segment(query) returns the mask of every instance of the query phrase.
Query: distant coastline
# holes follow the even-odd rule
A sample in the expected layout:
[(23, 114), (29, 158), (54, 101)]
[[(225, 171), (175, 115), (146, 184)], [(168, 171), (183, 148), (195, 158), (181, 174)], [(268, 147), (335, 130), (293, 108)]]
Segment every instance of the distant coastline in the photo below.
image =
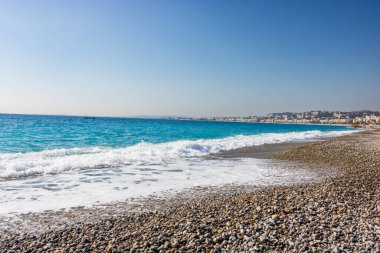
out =
[(246, 123), (265, 124), (280, 124), (299, 125), (311, 125), (322, 126), (320, 125), (327, 126), (345, 126), (355, 128), (367, 128), (380, 129), (380, 124), (371, 124), (365, 125), (367, 124), (360, 125), (344, 123), (311, 123), (285, 122), (261, 122), (241, 121), (233, 121), (213, 120), (206, 120), (192, 119), (188, 119), (170, 118), (174, 120), (193, 121), (203, 121), (218, 122), (222, 122), (241, 123)]
[(259, 123), (270, 123), (293, 124), (324, 125), (337, 125), (359, 127), (375, 127), (380, 124), (380, 111), (364, 110), (359, 111), (352, 111), (348, 112), (338, 111), (318, 111), (296, 112), (271, 113), (264, 116), (214, 116), (204, 117), (182, 116), (175, 116), (163, 115), (159, 116), (147, 115), (120, 116), (108, 115), (96, 115), (90, 114), (86, 115), (64, 114), (38, 114), (30, 113), (32, 114), (20, 113), (0, 113), (0, 115), (41, 116), (63, 117), (102, 118), (113, 118), (136, 119), (158, 119), (177, 120), (200, 121), (232, 122)]
[[(153, 119), (171, 120), (192, 121), (226, 122), (251, 123), (261, 123), (284, 124), (311, 125), (340, 126), (344, 126), (356, 128), (369, 128), (380, 129), (380, 111), (363, 110), (363, 111), (342, 112), (332, 111), (314, 111), (298, 113), (291, 112), (279, 113), (272, 113), (265, 116), (247, 116), (207, 117), (163, 116), (107, 116), (85, 115), (53, 114), (32, 114), (10, 113), (0, 113), (0, 115), (37, 116), (64, 117), (74, 117), (86, 119), (106, 118), (133, 119), (144, 119), (148, 120)], [(324, 115), (328, 114), (330, 116), (324, 117), (326, 116), (319, 117), (319, 114)]]
[[(322, 123), (313, 123), (289, 122), (262, 122), (244, 121), (237, 121), (219, 120), (214, 120), (198, 119), (188, 118), (190, 119), (176, 118), (169, 118), (173, 120), (192, 121), (200, 121), (217, 122), (221, 122), (240, 123), (248, 123), (267, 124), (280, 124), (299, 125), (314, 125), (318, 126), (322, 125), (327, 126), (352, 126), (352, 124), (340, 124), (326, 123), (328, 124)], [(367, 126), (363, 126), (364, 128)]]
[(297, 124), (320, 125), (337, 125), (361, 128), (371, 127), (378, 128), (375, 126), (380, 126), (380, 111), (363, 110), (361, 111), (342, 112), (340, 111), (321, 111), (295, 112), (272, 113), (265, 116), (228, 117), (176, 117), (171, 119), (181, 120), (204, 121), (229, 122), (261, 123)]

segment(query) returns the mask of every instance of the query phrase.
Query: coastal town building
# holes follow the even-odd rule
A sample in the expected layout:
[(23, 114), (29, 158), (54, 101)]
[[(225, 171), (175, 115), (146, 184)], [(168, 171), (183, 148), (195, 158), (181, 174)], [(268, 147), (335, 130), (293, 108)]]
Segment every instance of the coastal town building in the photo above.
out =
[(174, 118), (181, 120), (189, 120), (212, 121), (240, 122), (267, 123), (282, 123), (305, 124), (329, 124), (361, 126), (366, 125), (380, 125), (380, 112), (378, 111), (363, 110), (363, 111), (342, 112), (340, 111), (320, 111), (300, 112), (296, 113), (292, 112), (272, 113), (265, 116), (258, 116), (236, 117), (201, 117), (203, 118), (189, 117), (191, 118), (184, 117)]

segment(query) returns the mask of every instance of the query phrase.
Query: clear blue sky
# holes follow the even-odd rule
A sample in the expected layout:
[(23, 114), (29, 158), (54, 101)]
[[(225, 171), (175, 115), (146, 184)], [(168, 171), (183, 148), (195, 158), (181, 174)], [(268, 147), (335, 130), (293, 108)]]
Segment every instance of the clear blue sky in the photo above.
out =
[(302, 111), (317, 109), (335, 110), (380, 109), (380, 1), (341, 0), (295, 1), (210, 1), (206, 0), (192, 1), (177, 0), (127, 1), (20, 1), (0, 1), (0, 112), (9, 113), (66, 114), (121, 116), (146, 115), (221, 116), (236, 115), (258, 115), (271, 112)]

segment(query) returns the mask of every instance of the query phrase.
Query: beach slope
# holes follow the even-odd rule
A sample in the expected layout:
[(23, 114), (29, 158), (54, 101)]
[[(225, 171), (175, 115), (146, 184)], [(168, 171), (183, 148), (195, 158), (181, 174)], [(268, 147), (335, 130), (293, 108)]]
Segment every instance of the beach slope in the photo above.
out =
[(250, 192), (239, 191), (219, 196), (207, 196), (184, 203), (169, 205), (164, 209), (156, 211), (136, 212), (105, 218), (91, 224), (79, 223), (64, 229), (56, 229), (37, 236), (31, 234), (12, 236), (0, 235), (0, 251), (19, 252), (138, 252), (212, 252), (380, 252), (380, 131), (367, 131), (348, 136), (297, 146), (273, 155), (275, 159), (285, 160), (307, 165), (329, 166), (338, 172), (335, 176), (321, 182), (283, 186), (269, 187)]

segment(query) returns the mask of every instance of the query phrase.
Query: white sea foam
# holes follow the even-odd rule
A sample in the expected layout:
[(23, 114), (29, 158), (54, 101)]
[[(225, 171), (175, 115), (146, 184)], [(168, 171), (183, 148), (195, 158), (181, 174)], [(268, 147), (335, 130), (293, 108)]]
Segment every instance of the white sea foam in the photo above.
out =
[(190, 158), (164, 165), (133, 166), (117, 168), (103, 168), (96, 170), (86, 170), (74, 171), (70, 173), (50, 174), (40, 177), (29, 177), (22, 180), (9, 180), (1, 182), (0, 197), (0, 217), (23, 213), (50, 210), (68, 209), (72, 207), (96, 205), (118, 201), (124, 201), (132, 198), (149, 196), (153, 194), (159, 196), (163, 193), (174, 193), (186, 189), (199, 186), (218, 186), (228, 184), (250, 184), (256, 187), (314, 180), (318, 175), (303, 170), (289, 169), (269, 160), (262, 160), (250, 158), (229, 160), (217, 159)]
[(0, 154), (0, 178), (4, 179), (21, 177), (44, 174), (54, 174), (67, 171), (107, 167), (134, 166), (156, 164), (166, 164), (181, 159), (193, 157), (200, 157), (220, 152), (249, 146), (296, 141), (306, 141), (319, 138), (340, 136), (350, 134), (358, 130), (347, 130), (345, 131), (313, 131), (282, 133), (272, 133), (246, 136), (242, 135), (219, 139), (183, 140), (158, 144), (144, 143), (140, 143), (136, 145), (124, 148), (100, 148), (102, 147), (47, 150), (39, 152)]
[[(237, 136), (220, 139), (170, 142), (158, 144), (142, 143), (130, 147), (113, 149), (109, 148), (86, 148), (47, 150), (40, 152), (9, 154), (0, 154), (0, 172), (3, 179), (18, 178), (23, 180), (5, 180), (1, 182), (0, 193), (0, 217), (22, 213), (82, 206), (90, 206), (117, 201), (123, 201), (129, 198), (141, 197), (164, 192), (177, 192), (187, 188), (199, 186), (215, 186), (227, 184), (252, 184), (256, 186), (282, 184), (314, 180), (320, 176), (318, 170), (307, 171), (300, 169), (290, 170), (274, 161), (249, 158), (241, 159), (207, 159), (201, 158), (213, 153), (250, 146), (293, 141), (306, 141), (326, 137), (331, 137), (349, 134), (355, 131), (342, 131), (330, 132), (310, 131), (302, 132), (254, 135), (252, 136)], [(25, 176), (37, 174), (42, 176), (30, 177)]]

